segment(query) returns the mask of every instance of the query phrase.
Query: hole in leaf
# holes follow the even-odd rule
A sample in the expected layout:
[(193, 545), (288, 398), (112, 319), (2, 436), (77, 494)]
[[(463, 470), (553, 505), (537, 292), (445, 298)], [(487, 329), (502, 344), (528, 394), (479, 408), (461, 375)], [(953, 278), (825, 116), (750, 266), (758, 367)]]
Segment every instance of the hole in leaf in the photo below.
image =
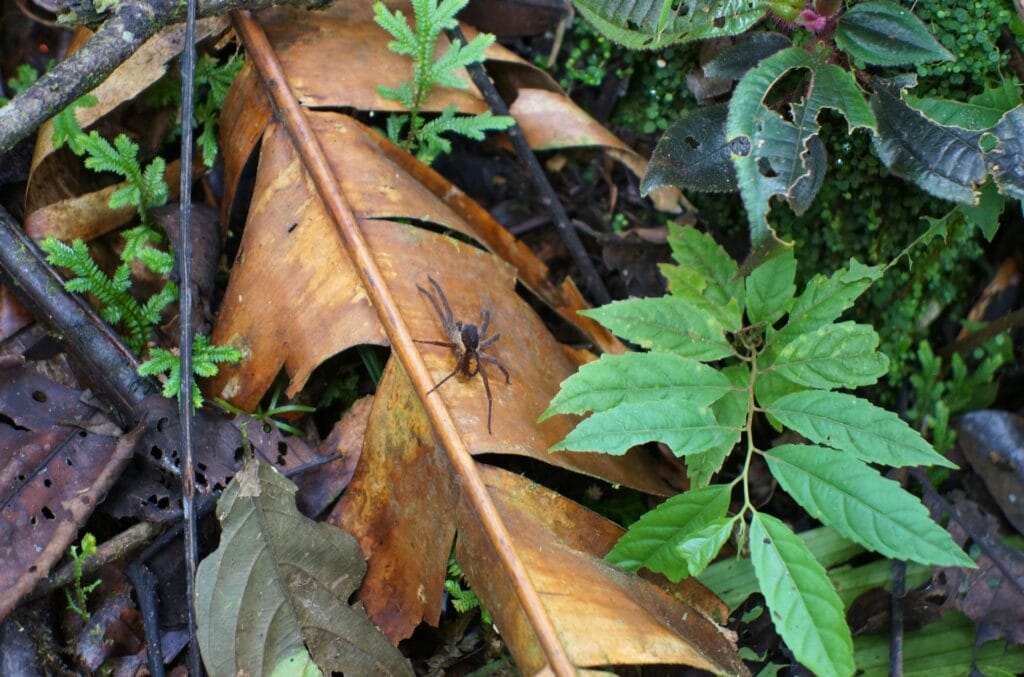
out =
[(686, 145), (693, 150), (698, 150), (701, 144), (692, 136), (686, 136), (683, 140)]
[(161, 449), (154, 445), (151, 449), (150, 454), (154, 459), (159, 460), (163, 459), (163, 453)]
[(48, 478), (46, 478), (43, 483), (44, 487), (48, 488), (52, 486), (52, 480)]
[(52, 510), (50, 510), (48, 506), (44, 506), (41, 511), (42, 515), (48, 520), (52, 520), (56, 517)]
[(43, 403), (47, 402), (48, 398), (46, 394), (41, 391), (37, 390), (32, 393), (32, 398), (37, 402)]
[(168, 419), (165, 417), (161, 417), (158, 421), (156, 425), (157, 432), (162, 432), (166, 429), (168, 424)]

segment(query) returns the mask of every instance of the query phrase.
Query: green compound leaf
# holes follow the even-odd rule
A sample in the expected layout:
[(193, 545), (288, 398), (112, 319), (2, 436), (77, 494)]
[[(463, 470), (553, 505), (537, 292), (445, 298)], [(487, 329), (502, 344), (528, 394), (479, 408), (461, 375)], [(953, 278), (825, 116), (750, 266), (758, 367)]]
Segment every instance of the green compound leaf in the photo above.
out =
[(790, 338), (830, 323), (841, 316), (872, 283), (880, 278), (883, 272), (883, 266), (866, 266), (851, 258), (848, 268), (837, 271), (827, 278), (820, 274), (815, 275), (807, 284), (803, 292), (797, 298), (790, 309), (787, 324), (776, 336), (782, 338)]
[(842, 15), (837, 24), (835, 38), (837, 46), (855, 58), (867, 64), (886, 66), (908, 65), (933, 61), (951, 61), (955, 58), (929, 32), (922, 22), (906, 9), (892, 2), (859, 2)]
[(266, 464), (250, 459), (224, 492), (217, 505), (217, 517), (223, 527), (219, 547), (198, 566), (195, 596), (198, 638), (204, 662), (212, 675), (267, 674), (305, 646), (324, 671), (343, 671), (347, 674), (413, 675), (412, 667), (362, 612), (348, 605), (348, 599), (362, 580), (367, 565), (356, 541), (343, 530), (310, 520), (299, 513), (294, 502), (295, 485)]
[(606, 355), (581, 367), (579, 371), (561, 384), (561, 389), (539, 420), (543, 420), (555, 414), (601, 412), (622, 405), (673, 399), (686, 401), (702, 406), (711, 404), (733, 389), (727, 377), (716, 370), (692, 359), (668, 353), (629, 353), (621, 355)]
[(897, 482), (884, 478), (876, 471), (850, 455), (822, 447), (806, 445), (781, 445), (764, 454), (769, 467), (782, 486), (809, 514), (835, 529), (846, 537), (893, 559), (914, 561), (928, 565), (974, 567), (974, 563), (953, 541), (948, 532), (934, 522), (919, 499), (902, 489)]
[(552, 447), (550, 451), (569, 450), (602, 452), (621, 456), (632, 447), (649, 442), (663, 442), (678, 456), (704, 451), (723, 444), (735, 431), (719, 424), (708, 407), (674, 400), (620, 406), (605, 412), (595, 413), (583, 421), (562, 441)]
[(888, 370), (889, 360), (884, 354), (877, 352), (879, 337), (871, 326), (852, 322), (830, 324), (797, 336), (787, 343), (779, 347), (772, 364), (764, 370), (776, 372), (793, 382), (807, 387), (830, 389), (840, 387), (855, 387), (872, 384)]
[[(695, 574), (690, 568), (682, 547), (687, 540), (697, 536), (700, 531), (724, 519), (728, 511), (731, 488), (726, 485), (715, 485), (674, 496), (644, 515), (630, 527), (606, 556), (607, 561), (623, 568), (634, 571), (642, 567), (663, 574), (674, 582)], [(692, 552), (697, 543), (687, 552)], [(701, 541), (707, 541), (706, 535)]]
[(792, 249), (788, 249), (754, 269), (746, 279), (746, 298), (747, 314), (752, 323), (763, 322), (772, 323), (779, 319), (789, 308), (794, 301), (796, 262)]
[(852, 675), (854, 671), (852, 639), (844, 615), (843, 606), (824, 569), (815, 559), (803, 542), (781, 521), (769, 515), (755, 512), (750, 527), (751, 561), (762, 592), (769, 608), (774, 625), (799, 662), (818, 676)]
[(828, 445), (851, 453), (862, 460), (891, 466), (936, 465), (952, 468), (957, 467), (938, 453), (917, 433), (895, 414), (852, 395), (825, 391), (805, 391), (782, 396), (768, 407), (766, 412), (797, 432), (814, 442)]
[(685, 460), (692, 489), (706, 486), (712, 477), (722, 466), (725, 459), (739, 441), (741, 434), (741, 429), (745, 426), (749, 408), (748, 390), (750, 378), (750, 369), (744, 364), (727, 366), (721, 371), (730, 381), (735, 388), (711, 405), (712, 411), (719, 424), (726, 428), (733, 429), (732, 433), (718, 446), (703, 452), (687, 455)]
[[(781, 194), (797, 207), (806, 205), (820, 176), (815, 175), (816, 155), (820, 161), (823, 154), (814, 152), (814, 145), (820, 144), (818, 116), (823, 108), (832, 108), (846, 117), (850, 131), (858, 127), (876, 129), (875, 118), (852, 74), (800, 48), (792, 47), (775, 53), (746, 73), (737, 86), (729, 105), (726, 137), (731, 144), (745, 138), (752, 152), (733, 155), (741, 195), (749, 217), (752, 244), (756, 248), (775, 236), (767, 222), (770, 197)], [(793, 69), (807, 69), (811, 77), (806, 96), (800, 102), (791, 106), (791, 122), (765, 106), (764, 101), (775, 84)]]
[(872, 143), (876, 153), (888, 169), (898, 176), (915, 183), (924, 190), (939, 198), (967, 204), (977, 204), (977, 189), (986, 177), (985, 161), (979, 148), (982, 132), (942, 125), (932, 121), (906, 104), (901, 97), (901, 90), (916, 85), (916, 76), (902, 75), (890, 80), (874, 80), (875, 93), (871, 98), (871, 107), (878, 119), (878, 133), (872, 136)]
[(734, 354), (732, 347), (725, 337), (725, 329), (719, 321), (705, 310), (679, 298), (669, 296), (656, 298), (631, 299), (615, 302), (601, 307), (579, 312), (593, 318), (617, 335), (648, 349), (668, 352), (702, 361), (709, 361), (723, 358)]
[(729, 331), (738, 331), (742, 326), (743, 281), (738, 276), (738, 264), (708, 235), (702, 233), (690, 226), (680, 227), (674, 223), (669, 225), (668, 241), (675, 260), (679, 265), (661, 265), (660, 269), (667, 279), (670, 293), (685, 300), (712, 315)]

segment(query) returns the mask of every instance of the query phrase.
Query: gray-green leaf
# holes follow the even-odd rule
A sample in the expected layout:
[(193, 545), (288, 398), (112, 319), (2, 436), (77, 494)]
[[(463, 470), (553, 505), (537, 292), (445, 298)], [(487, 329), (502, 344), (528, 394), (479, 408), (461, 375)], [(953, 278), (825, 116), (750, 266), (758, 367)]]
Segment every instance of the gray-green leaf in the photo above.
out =
[(340, 529), (310, 520), (299, 513), (294, 502), (295, 485), (266, 464), (250, 459), (229, 485), (216, 505), (222, 531), (219, 547), (197, 567), (195, 599), (199, 642), (205, 664), (211, 675), (267, 674), (307, 648), (322, 669), (350, 674), (413, 675), (410, 665), (364, 614), (349, 606), (348, 599), (365, 574), (366, 564), (356, 540)]
[(543, 420), (555, 414), (598, 412), (605, 411), (620, 405), (675, 399), (687, 401), (699, 405), (709, 405), (733, 389), (728, 378), (718, 371), (692, 359), (669, 353), (628, 353), (621, 355), (604, 355), (599, 360), (583, 365), (578, 372), (563, 382), (558, 393), (539, 420)]
[(675, 583), (693, 573), (679, 550), (684, 542), (699, 531), (725, 517), (728, 510), (731, 491), (727, 485), (716, 485), (674, 496), (644, 515), (630, 527), (606, 556), (607, 561), (629, 570), (636, 570), (642, 567), (663, 574)]
[(852, 675), (854, 670), (852, 639), (844, 615), (843, 606), (824, 569), (815, 559), (803, 542), (781, 521), (769, 515), (755, 512), (750, 527), (751, 561), (776, 629), (798, 660), (815, 674), (821, 676)]
[(836, 271), (828, 279), (820, 274), (815, 275), (807, 284), (804, 290), (796, 299), (789, 311), (789, 316), (786, 326), (779, 332), (778, 336), (787, 338), (810, 331), (833, 321), (841, 316), (870, 285), (881, 277), (883, 270), (881, 266), (866, 266), (852, 258), (847, 268)]
[(765, 371), (773, 371), (798, 384), (816, 388), (856, 387), (871, 384), (888, 371), (888, 358), (877, 350), (879, 338), (872, 326), (850, 322), (834, 323), (797, 336), (779, 348), (771, 365)]
[(733, 355), (733, 349), (725, 337), (725, 329), (717, 319), (704, 310), (679, 298), (668, 296), (655, 298), (631, 299), (615, 302), (601, 307), (579, 312), (595, 319), (617, 335), (649, 349), (665, 351), (702, 361), (710, 361)]
[(769, 467), (782, 486), (809, 514), (835, 529), (848, 538), (891, 558), (941, 566), (974, 566), (973, 562), (952, 540), (948, 532), (935, 523), (920, 500), (854, 457), (828, 448), (806, 445), (782, 445), (765, 454)]
[(766, 322), (770, 324), (780, 318), (789, 308), (794, 301), (796, 262), (792, 249), (787, 249), (780, 254), (766, 261), (753, 270), (746, 279), (746, 302), (748, 318), (753, 322)]
[(705, 107), (684, 110), (666, 131), (655, 147), (648, 170), (641, 184), (641, 194), (646, 195), (652, 190), (661, 186), (670, 185), (685, 190), (696, 190), (704, 192), (731, 192), (737, 190), (735, 171), (730, 154), (741, 151), (726, 141), (725, 132), (727, 105), (723, 103)]
[(552, 447), (552, 451), (566, 450), (595, 451), (618, 455), (623, 454), (632, 447), (649, 442), (661, 442), (669, 446), (676, 455), (701, 452), (724, 443), (735, 430), (719, 425), (709, 407), (678, 401), (661, 401), (649, 403), (624, 405), (605, 412), (596, 413), (581, 422), (564, 440)]
[(805, 391), (782, 396), (768, 407), (766, 412), (812, 441), (848, 451), (863, 460), (892, 466), (939, 465), (952, 468), (957, 467), (938, 453), (915, 431), (893, 413), (852, 395), (825, 391)]
[(841, 16), (836, 28), (835, 40), (838, 47), (864, 63), (883, 66), (895, 66), (937, 61), (951, 61), (955, 57), (933, 37), (925, 26), (908, 10), (892, 2), (875, 1), (862, 2), (853, 6)]

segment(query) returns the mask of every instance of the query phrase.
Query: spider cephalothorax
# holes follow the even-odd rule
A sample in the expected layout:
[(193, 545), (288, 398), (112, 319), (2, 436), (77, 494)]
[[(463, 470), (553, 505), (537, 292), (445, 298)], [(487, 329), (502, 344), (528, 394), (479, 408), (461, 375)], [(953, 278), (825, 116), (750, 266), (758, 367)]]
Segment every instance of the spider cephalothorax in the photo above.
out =
[(483, 367), (484, 362), (495, 365), (506, 378), (506, 383), (511, 383), (508, 371), (499, 359), (484, 352), (484, 349), (493, 344), (501, 337), (500, 333), (486, 338), (491, 313), (486, 309), (482, 309), (480, 326), (456, 320), (444, 291), (435, 279), (428, 276), (429, 281), (436, 293), (417, 285), (418, 290), (427, 297), (440, 318), (447, 341), (416, 340), (416, 342), (447, 347), (453, 350), (457, 360), (455, 368), (432, 388), (427, 394), (436, 390), (451, 377), (457, 375), (469, 378), (479, 374), (483, 382), (488, 405), (488, 433), (491, 434), (492, 398), (487, 374)]

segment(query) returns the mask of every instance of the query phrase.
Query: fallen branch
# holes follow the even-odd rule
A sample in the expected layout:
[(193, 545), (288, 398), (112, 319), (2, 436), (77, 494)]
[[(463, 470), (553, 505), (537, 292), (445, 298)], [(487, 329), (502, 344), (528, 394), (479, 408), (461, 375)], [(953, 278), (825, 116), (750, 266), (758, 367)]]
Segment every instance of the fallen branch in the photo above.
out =
[[(126, 0), (120, 3), (115, 13), (107, 19), (96, 13), (91, 0), (72, 0), (64, 5), (65, 18), (69, 23), (91, 26), (102, 22), (94, 36), (81, 48), (0, 109), (0, 155), (7, 153), (21, 140), (33, 133), (40, 125), (102, 82), (146, 41), (164, 27), (184, 20), (186, 4), (177, 0)], [(331, 4), (329, 0), (200, 0), (198, 10), (199, 17), (219, 15), (241, 8), (256, 10), (279, 4), (289, 4), (305, 9), (316, 9)]]

